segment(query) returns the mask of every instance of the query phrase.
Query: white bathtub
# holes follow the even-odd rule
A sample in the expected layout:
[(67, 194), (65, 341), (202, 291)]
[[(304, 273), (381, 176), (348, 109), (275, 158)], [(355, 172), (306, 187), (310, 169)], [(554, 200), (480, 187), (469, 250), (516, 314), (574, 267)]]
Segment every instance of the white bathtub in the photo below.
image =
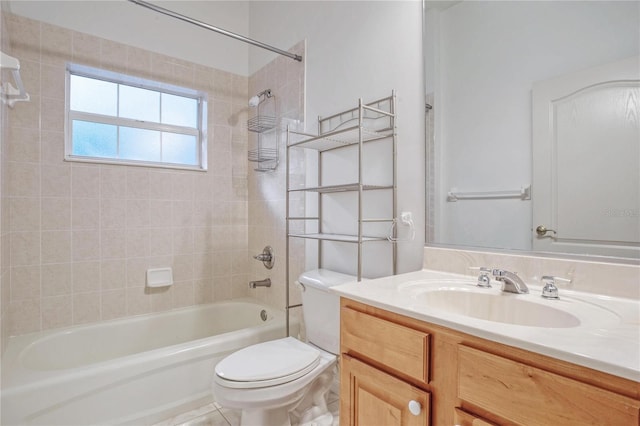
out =
[[(2, 361), (1, 425), (37, 425), (151, 424), (188, 409), (211, 401), (210, 387), (215, 364), (228, 354), (248, 345), (285, 336), (283, 314), (250, 299), (231, 301), (197, 306), (165, 312), (14, 337), (10, 340)], [(291, 334), (297, 334), (297, 324), (292, 324)], [(265, 322), (260, 316), (263, 310), (268, 314)]]

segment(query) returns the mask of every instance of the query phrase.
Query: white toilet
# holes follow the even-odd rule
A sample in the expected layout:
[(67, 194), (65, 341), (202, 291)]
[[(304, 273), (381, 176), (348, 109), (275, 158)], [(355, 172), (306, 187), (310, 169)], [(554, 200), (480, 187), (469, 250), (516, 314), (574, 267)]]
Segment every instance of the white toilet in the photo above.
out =
[(265, 342), (247, 347), (228, 356), (217, 364), (212, 387), (216, 402), (224, 407), (242, 409), (241, 426), (288, 426), (292, 424), (332, 425), (333, 417), (327, 408), (326, 397), (337, 375), (337, 356), (339, 352), (339, 296), (328, 292), (329, 287), (355, 280), (355, 277), (322, 269), (301, 273), (299, 283), (303, 286), (302, 301), (308, 344), (291, 337)]

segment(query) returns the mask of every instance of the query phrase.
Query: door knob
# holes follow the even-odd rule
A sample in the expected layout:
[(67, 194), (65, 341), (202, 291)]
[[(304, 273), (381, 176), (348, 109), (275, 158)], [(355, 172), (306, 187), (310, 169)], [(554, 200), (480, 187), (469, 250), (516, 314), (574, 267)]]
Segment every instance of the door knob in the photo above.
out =
[(557, 234), (557, 232), (555, 230), (546, 228), (544, 225), (540, 225), (536, 227), (536, 232), (538, 236), (545, 236), (547, 232), (552, 232), (553, 234)]
[(420, 403), (418, 401), (412, 400), (408, 403), (408, 408), (411, 413), (415, 416), (416, 416), (420, 415), (422, 407)]

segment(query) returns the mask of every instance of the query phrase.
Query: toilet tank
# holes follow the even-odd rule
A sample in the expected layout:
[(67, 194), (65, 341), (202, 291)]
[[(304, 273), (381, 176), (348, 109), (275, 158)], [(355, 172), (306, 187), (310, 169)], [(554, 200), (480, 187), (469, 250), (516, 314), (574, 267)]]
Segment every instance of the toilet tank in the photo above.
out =
[(303, 307), (302, 305), (307, 341), (326, 351), (338, 355), (340, 348), (340, 303), (338, 295), (330, 292), (329, 287), (355, 281), (357, 277), (323, 269), (317, 269), (302, 273), (298, 278), (298, 282), (303, 285), (302, 297)]

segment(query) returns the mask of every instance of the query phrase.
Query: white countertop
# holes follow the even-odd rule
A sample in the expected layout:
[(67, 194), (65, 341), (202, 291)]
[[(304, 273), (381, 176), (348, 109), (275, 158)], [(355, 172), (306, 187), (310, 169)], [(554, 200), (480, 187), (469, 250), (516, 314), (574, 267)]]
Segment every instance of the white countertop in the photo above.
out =
[[(611, 297), (560, 289), (560, 300), (547, 300), (540, 297), (541, 287), (529, 285), (530, 293), (521, 295), (500, 293), (500, 283), (492, 282), (493, 289), (477, 289), (474, 277), (428, 270), (415, 272), (335, 286), (330, 289), (341, 296), (409, 317), (446, 327), (489, 340), (531, 351), (618, 376), (640, 382), (640, 301), (629, 299)], [(547, 304), (581, 317), (581, 323), (575, 327), (553, 328), (517, 325), (474, 318), (449, 312), (427, 304), (416, 297), (416, 292), (406, 290), (413, 286), (426, 291), (453, 287), (476, 292), (487, 291), (540, 304)], [(605, 315), (596, 317), (589, 313), (593, 308)]]

